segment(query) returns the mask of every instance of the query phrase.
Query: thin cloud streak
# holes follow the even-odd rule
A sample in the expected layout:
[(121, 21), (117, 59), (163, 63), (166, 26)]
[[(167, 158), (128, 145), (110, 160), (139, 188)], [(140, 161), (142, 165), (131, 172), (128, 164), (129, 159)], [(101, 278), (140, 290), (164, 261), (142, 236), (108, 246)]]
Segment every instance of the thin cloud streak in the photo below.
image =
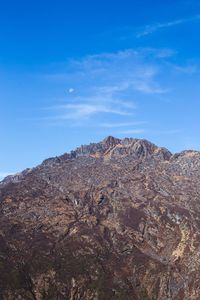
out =
[(119, 134), (129, 134), (127, 135), (132, 134), (140, 134), (145, 133), (145, 130), (143, 129), (127, 129), (129, 130), (124, 130), (116, 132)]
[(180, 73), (182, 73), (188, 75), (192, 75), (198, 72), (198, 69), (196, 65), (190, 65), (186, 66), (174, 66), (174, 70)]
[(100, 127), (107, 128), (115, 128), (124, 127), (135, 126), (139, 125), (146, 124), (146, 122), (125, 122), (123, 123), (105, 123), (99, 124)]
[(65, 104), (51, 107), (47, 108), (51, 110), (55, 113), (54, 120), (73, 120), (79, 122), (86, 119), (89, 119), (95, 115), (104, 114), (110, 115), (127, 116), (131, 116), (136, 108), (134, 102), (122, 100), (114, 97), (113, 93), (103, 93), (97, 89), (94, 95), (93, 94), (89, 96), (85, 97), (81, 96), (73, 98), (73, 102), (72, 100)]
[(161, 29), (162, 29), (179, 25), (186, 23), (191, 22), (198, 20), (200, 20), (200, 15), (197, 15), (190, 18), (185, 18), (172, 21), (164, 23), (159, 23), (145, 26), (143, 31), (140, 32), (135, 35), (137, 36), (135, 37), (140, 38), (144, 36), (149, 35)]
[(67, 120), (78, 120), (88, 118), (95, 114), (104, 113), (125, 116), (131, 115), (131, 113), (127, 111), (123, 111), (120, 109), (115, 109), (106, 105), (91, 104), (83, 103), (80, 103), (76, 104), (67, 104), (62, 106), (62, 110), (66, 111), (65, 112), (65, 113), (58, 116), (58, 119)]
[(149, 133), (163, 135), (179, 134), (183, 132), (181, 129), (171, 129), (167, 130), (153, 131), (151, 132), (150, 130)]

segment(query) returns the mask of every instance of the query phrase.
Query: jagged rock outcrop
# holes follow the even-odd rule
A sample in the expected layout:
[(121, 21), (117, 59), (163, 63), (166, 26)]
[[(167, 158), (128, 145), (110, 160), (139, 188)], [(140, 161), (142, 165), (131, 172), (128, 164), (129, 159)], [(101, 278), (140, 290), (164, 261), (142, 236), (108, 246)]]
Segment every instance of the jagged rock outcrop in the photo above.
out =
[(83, 146), (68, 154), (46, 160), (37, 167), (7, 178), (0, 183), (0, 300), (22, 300), (50, 300), (113, 300), (121, 299), (130, 300), (200, 300), (200, 158), (200, 153), (196, 151), (186, 151), (173, 155), (167, 149), (159, 147), (145, 140), (127, 138), (122, 140), (109, 137), (99, 143)]

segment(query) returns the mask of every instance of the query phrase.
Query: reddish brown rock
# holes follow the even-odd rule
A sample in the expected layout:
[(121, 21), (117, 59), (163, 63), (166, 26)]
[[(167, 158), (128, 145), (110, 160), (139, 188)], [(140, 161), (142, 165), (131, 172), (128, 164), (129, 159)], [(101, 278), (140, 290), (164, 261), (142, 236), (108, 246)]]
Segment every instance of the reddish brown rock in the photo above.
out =
[(69, 154), (47, 160), (37, 167), (7, 178), (0, 184), (0, 299), (7, 300), (30, 300), (55, 300), (113, 300), (121, 299), (130, 300), (200, 300), (200, 152), (188, 151), (173, 155), (166, 148), (160, 148), (145, 140), (127, 138), (122, 140), (109, 137), (99, 143), (82, 146)]

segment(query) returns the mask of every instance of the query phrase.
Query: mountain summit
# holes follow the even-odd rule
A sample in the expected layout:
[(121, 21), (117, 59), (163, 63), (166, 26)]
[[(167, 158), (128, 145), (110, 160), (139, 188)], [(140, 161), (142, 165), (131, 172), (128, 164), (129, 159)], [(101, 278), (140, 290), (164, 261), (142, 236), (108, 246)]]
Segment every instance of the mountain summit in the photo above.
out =
[(16, 175), (5, 178), (0, 184), (0, 299), (7, 300), (19, 299), (24, 300), (62, 300), (66, 299), (75, 300), (154, 300), (198, 300), (200, 293), (199, 285), (200, 279), (200, 205), (200, 153), (196, 151), (184, 151), (174, 155), (164, 148), (157, 146), (146, 140), (129, 138), (119, 139), (109, 136), (100, 142), (80, 147), (70, 153), (45, 160), (42, 164), (32, 169), (28, 169)]

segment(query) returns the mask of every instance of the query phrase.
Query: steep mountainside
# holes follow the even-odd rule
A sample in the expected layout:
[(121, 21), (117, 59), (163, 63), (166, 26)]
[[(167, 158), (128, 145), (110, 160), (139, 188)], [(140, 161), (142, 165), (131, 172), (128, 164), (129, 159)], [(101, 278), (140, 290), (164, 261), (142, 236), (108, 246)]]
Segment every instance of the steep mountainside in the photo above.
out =
[(28, 169), (17, 175), (8, 177), (0, 183), (0, 299), (7, 300), (81, 300), (168, 300), (200, 300), (200, 153), (196, 151), (186, 151), (173, 155), (167, 149), (158, 147), (148, 141), (128, 138), (122, 140), (109, 137), (99, 143), (82, 146), (69, 154), (48, 159), (36, 168)]

